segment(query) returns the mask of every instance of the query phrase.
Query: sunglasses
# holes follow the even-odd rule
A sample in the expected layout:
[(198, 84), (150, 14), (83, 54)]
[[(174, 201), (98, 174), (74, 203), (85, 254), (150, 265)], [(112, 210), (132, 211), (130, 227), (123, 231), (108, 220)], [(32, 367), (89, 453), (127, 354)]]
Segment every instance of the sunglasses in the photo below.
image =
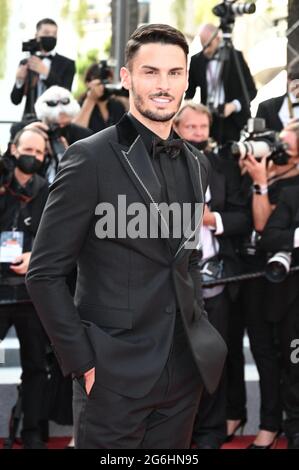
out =
[(66, 105), (70, 104), (70, 99), (68, 98), (62, 98), (64, 99), (56, 100), (49, 100), (44, 102), (50, 107), (55, 107), (59, 104)]

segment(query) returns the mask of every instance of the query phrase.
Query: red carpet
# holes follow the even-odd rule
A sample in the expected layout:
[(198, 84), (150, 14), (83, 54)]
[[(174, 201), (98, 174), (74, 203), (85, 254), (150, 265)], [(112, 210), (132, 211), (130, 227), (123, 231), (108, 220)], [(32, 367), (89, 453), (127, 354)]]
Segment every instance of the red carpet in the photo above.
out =
[[(254, 439), (254, 436), (243, 436), (239, 437), (235, 437), (235, 439), (231, 442), (222, 446), (222, 449), (244, 449), (252, 443)], [(275, 448), (278, 449), (286, 449), (287, 447), (287, 442), (285, 438), (279, 438), (277, 444)]]
[[(70, 441), (70, 438), (68, 437), (62, 437), (60, 438), (51, 438), (47, 444), (48, 449), (63, 449), (67, 446)], [(19, 443), (15, 443), (17, 444), (14, 444), (13, 449), (21, 449), (21, 445)], [(0, 439), (0, 449), (3, 449), (3, 439)]]
[[(230, 443), (224, 445), (221, 449), (245, 449), (253, 440), (255, 436), (244, 436), (240, 437), (237, 437)], [(50, 449), (64, 449), (67, 445), (71, 438), (66, 437), (64, 438), (53, 438), (49, 440), (48, 447)], [(280, 438), (276, 447), (276, 449), (286, 449), (287, 445), (285, 438)], [(3, 447), (3, 439), (0, 439), (0, 449), (4, 448)], [(13, 448), (16, 449), (21, 449), (20, 445), (15, 444)]]

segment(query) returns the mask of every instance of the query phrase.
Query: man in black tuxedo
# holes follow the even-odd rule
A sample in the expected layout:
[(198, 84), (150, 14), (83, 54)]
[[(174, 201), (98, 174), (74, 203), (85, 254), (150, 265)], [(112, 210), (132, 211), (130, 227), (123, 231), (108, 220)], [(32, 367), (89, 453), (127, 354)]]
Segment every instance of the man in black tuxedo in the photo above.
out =
[[(299, 298), (298, 287), (299, 277), (298, 272), (288, 276), (287, 279), (276, 286), (279, 290), (277, 300), (280, 305), (280, 321), (277, 329), (280, 333), (281, 360), (282, 368), (282, 388), (283, 406), (286, 416), (284, 427), (288, 441), (288, 449), (299, 449), (299, 375), (298, 352), (299, 324)], [(282, 191), (280, 200), (270, 218), (263, 233), (261, 244), (263, 248), (269, 252), (275, 253), (281, 251), (292, 253), (293, 264), (298, 266), (299, 262), (299, 186), (287, 187)], [(299, 127), (297, 124), (297, 131), (299, 135)]]
[[(35, 38), (40, 45), (40, 50), (26, 59), (21, 61), (17, 71), (15, 84), (11, 93), (11, 102), (16, 105), (20, 104), (24, 96), (26, 96), (26, 100), (23, 118), (34, 113), (34, 104), (36, 100), (45, 90), (54, 85), (57, 85), (71, 90), (72, 85), (75, 72), (75, 61), (54, 52), (56, 46), (58, 26), (52, 19), (46, 18), (38, 22), (36, 28), (36, 34)], [(29, 83), (30, 75), (33, 82)], [(33, 86), (33, 93), (29, 92)], [(28, 74), (31, 70), (31, 75)]]
[[(36, 129), (27, 130), (23, 129), (16, 135), (11, 147), (12, 157), (1, 160), (0, 185), (0, 275), (0, 340), (4, 339), (11, 326), (15, 327), (20, 343), (20, 356), (22, 368), (22, 404), (23, 426), (21, 434), (23, 443), (25, 449), (46, 449), (41, 437), (40, 423), (44, 418), (45, 395), (47, 390), (47, 362), (46, 357), (47, 339), (35, 310), (31, 302), (25, 286), (25, 275), (28, 269), (32, 245), (48, 195), (48, 186), (46, 181), (36, 173), (42, 165), (45, 153), (46, 142), (42, 133)], [(11, 250), (4, 251), (9, 245)], [(7, 171), (3, 173), (3, 164)], [(5, 241), (10, 239), (10, 244)]]
[(299, 119), (299, 86), (298, 88), (299, 80), (299, 57), (293, 59), (288, 66), (287, 73), (287, 91), (284, 95), (269, 99), (260, 103), (257, 112), (257, 117), (265, 119), (266, 125), (267, 128), (279, 132), (294, 119)]
[[(206, 24), (200, 28), (200, 37), (203, 48), (201, 52), (191, 57), (189, 73), (189, 85), (186, 95), (186, 99), (192, 99), (196, 91), (196, 87), (200, 87), (201, 93), (201, 102), (209, 107), (212, 111), (215, 110), (213, 117), (213, 123), (211, 129), (211, 135), (218, 143), (224, 143), (229, 140), (239, 140), (240, 135), (240, 131), (244, 126), (250, 116), (250, 111), (247, 106), (233, 54), (230, 48), (228, 59), (224, 63), (223, 71), (221, 73), (221, 64), (219, 60), (219, 50), (221, 43), (221, 37), (217, 28), (214, 25)], [(241, 52), (236, 50), (236, 55), (240, 65), (241, 71), (245, 81), (250, 100), (254, 99), (257, 92), (254, 81), (247, 64)]]
[[(244, 201), (240, 194), (240, 173), (235, 162), (215, 154), (209, 144), (209, 133), (212, 117), (208, 108), (201, 104), (195, 104), (190, 101), (185, 103), (174, 119), (175, 129), (179, 135), (197, 147), (201, 147), (209, 161), (211, 169), (209, 177), (209, 185), (205, 194), (206, 201), (201, 238), (203, 265), (203, 271), (211, 270), (211, 261), (217, 259), (217, 265), (223, 264), (222, 278), (239, 274), (241, 270), (240, 262), (236, 253), (236, 246), (237, 237), (247, 234), (250, 228), (250, 216), (246, 210)], [(226, 439), (226, 386), (224, 373), (222, 379), (216, 391), (211, 395), (204, 391), (195, 422), (193, 433), (193, 440), (199, 448), (219, 448)], [(231, 300), (236, 297), (237, 284), (230, 284), (229, 288), (224, 285), (219, 285), (212, 288), (204, 288), (203, 293), (205, 307), (210, 321), (226, 341), (227, 335), (228, 318)]]
[[(208, 166), (204, 156), (180, 140), (170, 140), (172, 120), (178, 109), (187, 86), (187, 60), (188, 46), (183, 34), (168, 25), (147, 25), (135, 30), (126, 47), (126, 66), (121, 69), (122, 84), (130, 92), (130, 111), (120, 123), (71, 146), (66, 153), (51, 192), (36, 243), (27, 282), (30, 293), (53, 344), (64, 374), (74, 374), (74, 411), (76, 448), (118, 449), (131, 448), (189, 448), (193, 422), (204, 382), (211, 393), (217, 387), (226, 354), (226, 348), (220, 336), (209, 323), (202, 308), (200, 282), (197, 272), (196, 248), (203, 210), (204, 192), (207, 186)], [(180, 218), (166, 216), (164, 207), (176, 202), (176, 208), (191, 207), (190, 215), (185, 221), (190, 230), (178, 236), (181, 226)], [(65, 285), (65, 278), (77, 262), (78, 277), (74, 303)], [(143, 216), (136, 222), (136, 210)]]

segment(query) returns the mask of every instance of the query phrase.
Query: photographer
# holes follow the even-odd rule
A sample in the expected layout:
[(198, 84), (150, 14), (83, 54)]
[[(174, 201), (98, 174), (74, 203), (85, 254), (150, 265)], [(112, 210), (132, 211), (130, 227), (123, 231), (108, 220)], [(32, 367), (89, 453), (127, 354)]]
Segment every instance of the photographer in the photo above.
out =
[(268, 161), (266, 157), (260, 161), (256, 160), (252, 155), (248, 155), (243, 163), (245, 168), (253, 181), (253, 193), (252, 206), (255, 230), (258, 232), (262, 232), (275, 206), (278, 201), (281, 188), (290, 185), (295, 185), (299, 184), (299, 166), (298, 143), (298, 124), (294, 123), (285, 127), (280, 134), (280, 140), (287, 145), (287, 149), (285, 162), (276, 163), (272, 162), (267, 166)]
[[(235, 313), (230, 316), (231, 323), (229, 343), (229, 387), (228, 422), (229, 434), (233, 435), (235, 431), (246, 419), (246, 401), (244, 379), (242, 371), (244, 364), (242, 345), (244, 329), (247, 329), (251, 348), (260, 376), (261, 405), (260, 430), (250, 448), (271, 448), (276, 441), (281, 425), (282, 406), (280, 392), (280, 366), (277, 354), (275, 325), (277, 315), (283, 307), (282, 303), (286, 301), (285, 297), (277, 294), (278, 288), (264, 278), (247, 280), (242, 283), (240, 295), (235, 308)], [(269, 218), (279, 201), (282, 189), (291, 186), (299, 186), (299, 165), (298, 144), (299, 128), (298, 124), (289, 124), (280, 134), (281, 141), (287, 145), (287, 150), (278, 155), (271, 154), (269, 159), (266, 155), (260, 160), (249, 154), (240, 162), (247, 172), (244, 178), (250, 177), (251, 189), (251, 201), (254, 230), (250, 239), (244, 245), (242, 252), (242, 259), (247, 272), (264, 270), (267, 259), (259, 243), (260, 236), (262, 235)]]
[(9, 328), (14, 324), (20, 343), (20, 353), (22, 369), (22, 400), (23, 422), (22, 436), (24, 448), (45, 448), (41, 438), (39, 426), (43, 416), (44, 397), (47, 383), (46, 360), (46, 337), (27, 292), (25, 284), (25, 275), (28, 269), (33, 241), (36, 234), (45, 203), (48, 195), (48, 186), (45, 180), (36, 174), (43, 163), (45, 151), (45, 139), (39, 130), (21, 130), (16, 136), (11, 149), (13, 157), (1, 161), (0, 220), (0, 288), (1, 294), (0, 317), (0, 338), (3, 340)]
[[(289, 449), (299, 449), (299, 379), (298, 352), (294, 360), (291, 355), (296, 343), (298, 347), (299, 329), (299, 292), (298, 288), (299, 282), (299, 273), (294, 273), (289, 276), (284, 281), (277, 285), (279, 292), (275, 297), (274, 301), (279, 303), (279, 315), (275, 320), (278, 326), (282, 367), (282, 389), (283, 407), (286, 414), (286, 419), (284, 425), (284, 430), (287, 436)], [(299, 183), (298, 186), (286, 188), (281, 192), (281, 196), (276, 208), (269, 219), (262, 236), (261, 245), (266, 251), (274, 253), (280, 251), (291, 252), (294, 265), (299, 265), (299, 239), (298, 235), (299, 229)]]
[[(206, 196), (206, 203), (201, 234), (202, 259), (201, 266), (204, 281), (210, 281), (240, 273), (240, 262), (236, 253), (236, 238), (247, 233), (250, 228), (250, 216), (246, 210), (245, 202), (240, 196), (240, 176), (233, 162), (223, 159), (214, 153), (209, 145), (209, 133), (212, 117), (208, 108), (202, 104), (197, 105), (191, 102), (186, 102), (175, 117), (174, 128), (179, 135), (190, 143), (204, 152), (210, 162), (210, 181)], [(192, 437), (198, 448), (220, 448), (226, 438), (226, 376), (225, 371), (216, 392), (211, 395), (204, 391), (199, 407), (194, 425)], [(235, 284), (226, 287), (222, 285), (203, 289), (205, 307), (210, 321), (226, 341), (227, 339), (227, 325), (231, 301), (235, 298), (238, 289)]]
[(287, 71), (287, 91), (283, 96), (275, 97), (260, 103), (257, 112), (257, 117), (265, 119), (266, 124), (266, 128), (275, 130), (279, 132), (288, 124), (293, 120), (299, 118), (299, 92), (298, 88), (299, 80), (299, 57), (297, 57), (288, 64)]
[(58, 85), (71, 90), (73, 80), (75, 73), (75, 65), (74, 61), (55, 52), (57, 40), (57, 34), (58, 26), (54, 20), (46, 18), (39, 21), (36, 26), (36, 32), (35, 39), (23, 44), (23, 49), (31, 53), (30, 57), (21, 61), (17, 71), (15, 84), (11, 93), (11, 100), (13, 104), (17, 105), (22, 102), (23, 96), (26, 96), (26, 102), (24, 112), (24, 116), (34, 114), (34, 104), (36, 100), (45, 90), (54, 85)]
[[(219, 55), (221, 48), (221, 34), (216, 26), (209, 24), (205, 24), (201, 26), (199, 34), (203, 49), (200, 53), (192, 56), (189, 71), (189, 87), (186, 93), (186, 99), (192, 99), (196, 91), (196, 87), (200, 87), (201, 93), (201, 102), (209, 107), (213, 113), (213, 124), (211, 130), (211, 136), (219, 143), (224, 143), (230, 140), (238, 140), (240, 136), (240, 132), (250, 115), (250, 113), (246, 103), (232, 49), (230, 49), (222, 69)], [(254, 82), (247, 64), (241, 52), (235, 51), (246, 85), (250, 100), (255, 98), (257, 91)]]
[(93, 64), (88, 69), (85, 76), (85, 83), (88, 91), (80, 98), (79, 102), (82, 108), (73, 122), (90, 129), (95, 133), (118, 122), (122, 117), (126, 111), (122, 103), (116, 99), (110, 96), (109, 91), (105, 85), (105, 82), (111, 80), (112, 76), (112, 72), (105, 65)]

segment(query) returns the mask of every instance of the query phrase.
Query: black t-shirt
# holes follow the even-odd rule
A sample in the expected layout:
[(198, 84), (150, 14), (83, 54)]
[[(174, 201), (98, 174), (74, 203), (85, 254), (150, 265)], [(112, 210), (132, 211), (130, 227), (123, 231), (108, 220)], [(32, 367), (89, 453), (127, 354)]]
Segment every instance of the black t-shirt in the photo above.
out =
[(108, 121), (104, 120), (102, 115), (98, 106), (95, 105), (90, 118), (88, 126), (94, 133), (98, 132), (106, 128), (119, 122), (119, 121), (123, 116), (126, 112), (124, 107), (120, 101), (110, 98), (107, 104), (109, 116)]
[[(265, 266), (267, 259), (267, 253), (260, 249), (258, 241), (259, 237), (257, 234), (256, 243), (256, 255), (251, 255), (247, 256), (245, 251), (250, 250), (250, 245), (254, 245), (254, 237), (252, 233), (243, 240), (241, 250), (242, 259), (246, 266), (246, 271), (251, 271), (262, 270)], [(299, 175), (287, 178), (282, 178), (274, 182), (268, 186), (268, 197), (271, 205), (277, 205), (281, 194), (281, 191), (285, 188), (293, 186), (299, 186)], [(243, 181), (243, 190), (247, 191), (248, 201), (249, 204), (252, 205), (252, 198), (251, 187), (252, 183), (251, 178), (247, 175), (245, 175)]]

